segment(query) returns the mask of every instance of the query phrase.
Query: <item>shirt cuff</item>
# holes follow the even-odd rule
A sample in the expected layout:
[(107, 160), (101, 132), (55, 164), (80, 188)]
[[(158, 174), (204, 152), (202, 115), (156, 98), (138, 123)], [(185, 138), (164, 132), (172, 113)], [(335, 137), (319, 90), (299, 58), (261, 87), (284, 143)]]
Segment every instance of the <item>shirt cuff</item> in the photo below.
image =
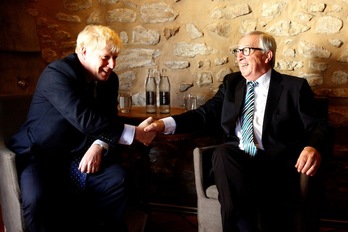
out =
[(164, 122), (165, 128), (163, 132), (163, 134), (174, 134), (176, 128), (176, 124), (175, 120), (171, 117), (168, 117), (160, 119), (161, 120)]
[(135, 126), (126, 124), (124, 125), (124, 129), (118, 142), (120, 144), (127, 145), (131, 145), (133, 142), (135, 134)]
[(104, 151), (104, 153), (102, 154), (106, 155), (109, 149), (109, 144), (108, 144), (103, 141), (98, 139), (99, 140), (96, 140), (92, 143), (95, 144), (96, 144), (102, 147), (103, 147)]

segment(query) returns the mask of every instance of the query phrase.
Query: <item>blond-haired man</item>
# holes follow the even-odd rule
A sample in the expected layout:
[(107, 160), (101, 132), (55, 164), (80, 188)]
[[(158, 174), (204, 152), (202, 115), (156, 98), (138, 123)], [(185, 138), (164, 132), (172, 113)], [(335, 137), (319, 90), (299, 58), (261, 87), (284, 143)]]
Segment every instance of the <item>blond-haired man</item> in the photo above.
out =
[(117, 75), (113, 71), (122, 44), (117, 33), (108, 27), (97, 25), (88, 25), (78, 34), (76, 52), (64, 58), (54, 61), (46, 67), (39, 78), (26, 121), (18, 133), (13, 136), (7, 143), (8, 147), (18, 154), (17, 166), (22, 198), (23, 215), (27, 229), (31, 232), (70, 231), (114, 231), (124, 231), (125, 227), (121, 228), (121, 221), (127, 200), (125, 185), (125, 172), (118, 163), (118, 150), (119, 144), (131, 145), (135, 139), (145, 144), (151, 143), (154, 135), (144, 135), (143, 128), (151, 119), (145, 120), (143, 124), (136, 126), (128, 125), (118, 116), (117, 107), (117, 101), (119, 82)]

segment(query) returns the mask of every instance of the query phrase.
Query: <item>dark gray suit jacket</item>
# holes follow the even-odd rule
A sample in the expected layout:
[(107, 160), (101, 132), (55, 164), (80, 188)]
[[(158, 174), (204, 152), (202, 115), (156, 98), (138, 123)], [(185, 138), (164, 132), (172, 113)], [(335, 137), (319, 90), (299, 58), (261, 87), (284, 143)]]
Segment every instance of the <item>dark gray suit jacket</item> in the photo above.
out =
[[(287, 155), (296, 160), (304, 146), (314, 146), (320, 153), (326, 151), (331, 129), (325, 117), (318, 114), (314, 108), (314, 95), (308, 83), (305, 79), (281, 74), (272, 69), (272, 71), (264, 118), (262, 142), (266, 153), (272, 157), (276, 157), (280, 155)], [(246, 89), (246, 81), (240, 72), (230, 74), (225, 77), (216, 94), (202, 106), (196, 110), (186, 112), (180, 115), (173, 116), (177, 124), (176, 133), (190, 132), (217, 131), (222, 138), (224, 142), (235, 142), (237, 145), (239, 141), (235, 133), (235, 128), (237, 120), (240, 116), (244, 97)]]

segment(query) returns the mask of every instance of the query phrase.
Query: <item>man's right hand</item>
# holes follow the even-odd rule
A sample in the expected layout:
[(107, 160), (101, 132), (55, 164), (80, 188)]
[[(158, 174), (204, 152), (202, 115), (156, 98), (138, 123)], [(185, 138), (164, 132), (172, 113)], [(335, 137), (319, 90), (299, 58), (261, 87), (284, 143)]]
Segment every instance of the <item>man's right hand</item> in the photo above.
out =
[(147, 132), (152, 132), (163, 133), (165, 129), (165, 126), (163, 121), (162, 120), (158, 120), (153, 122), (152, 123), (144, 128), (144, 131)]
[(153, 140), (156, 136), (156, 131), (146, 132), (145, 132), (144, 128), (145, 128), (153, 123), (153, 119), (154, 118), (150, 117), (146, 119), (135, 128), (135, 140), (136, 140), (142, 143), (146, 146), (147, 146), (152, 143)]

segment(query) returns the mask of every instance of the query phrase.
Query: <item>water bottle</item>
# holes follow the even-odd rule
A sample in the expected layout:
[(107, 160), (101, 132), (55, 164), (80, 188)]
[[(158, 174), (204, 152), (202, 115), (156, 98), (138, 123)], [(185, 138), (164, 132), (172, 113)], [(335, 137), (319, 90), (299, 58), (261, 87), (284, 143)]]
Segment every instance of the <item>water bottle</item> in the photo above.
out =
[(148, 76), (146, 80), (145, 88), (146, 94), (146, 113), (156, 113), (156, 82), (154, 72), (154, 70), (150, 68), (148, 72)]
[(162, 72), (160, 78), (159, 87), (159, 91), (160, 99), (159, 97), (160, 107), (160, 113), (170, 113), (170, 82), (168, 76), (166, 72), (167, 71), (166, 69), (162, 69)]

